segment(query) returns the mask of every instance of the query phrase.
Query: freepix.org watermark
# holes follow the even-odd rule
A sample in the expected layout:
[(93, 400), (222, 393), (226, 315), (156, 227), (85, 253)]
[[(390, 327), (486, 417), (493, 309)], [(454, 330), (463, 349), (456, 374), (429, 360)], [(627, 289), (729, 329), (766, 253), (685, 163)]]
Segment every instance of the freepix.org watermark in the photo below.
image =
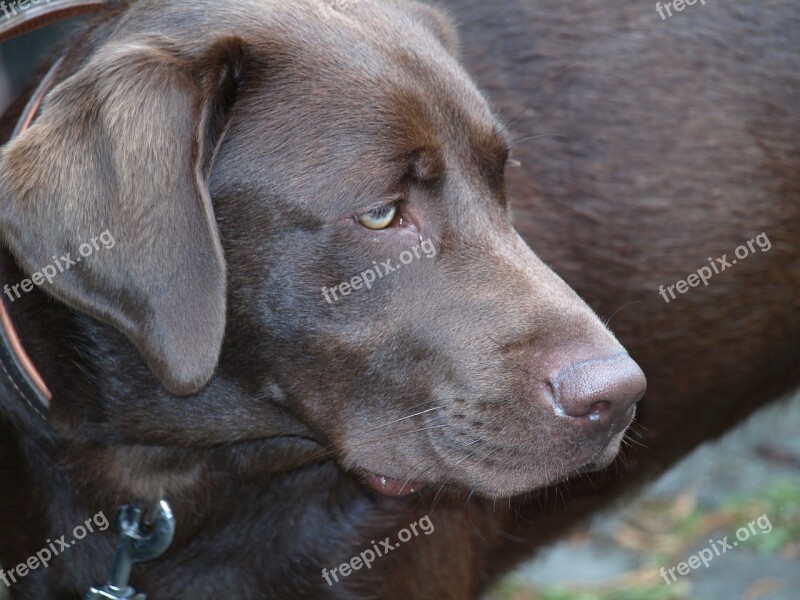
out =
[(423, 256), (430, 258), (437, 256), (437, 251), (433, 243), (429, 240), (420, 239), (420, 243), (407, 250), (402, 251), (398, 257), (401, 264), (392, 264), (392, 258), (380, 263), (373, 261), (373, 266), (354, 277), (349, 281), (343, 282), (333, 288), (322, 287), (322, 293), (329, 304), (340, 300), (337, 293), (344, 297), (356, 290), (364, 288), (371, 289), (374, 282), (400, 269), (403, 265), (407, 265)]
[(699, 1), (701, 5), (705, 6), (707, 0), (672, 0), (663, 4), (660, 2), (656, 2), (656, 10), (661, 17), (662, 21), (673, 16), (673, 10), (677, 12), (681, 12), (688, 6), (693, 6)]
[(704, 286), (708, 286), (709, 280), (714, 276), (737, 264), (739, 260), (743, 260), (756, 252), (756, 246), (764, 253), (771, 249), (771, 243), (766, 233), (762, 232), (754, 238), (737, 247), (734, 252), (736, 258), (728, 259), (728, 254), (724, 254), (719, 258), (714, 259), (708, 258), (709, 266), (704, 266), (688, 276), (685, 280), (680, 280), (674, 284), (666, 287), (662, 284), (659, 288), (659, 292), (666, 303), (676, 299), (675, 291), (683, 295), (691, 288), (696, 287), (702, 282)]
[(4, 1), (0, 2), (0, 8), (4, 13), (7, 20), (18, 14), (17, 9), (22, 12), (33, 6), (43, 3), (49, 4), (51, 0), (14, 0), (9, 2)]
[(391, 537), (387, 537), (378, 543), (371, 539), (372, 547), (363, 551), (358, 555), (353, 557), (348, 561), (330, 570), (322, 569), (322, 576), (330, 587), (339, 581), (339, 577), (346, 577), (365, 566), (369, 570), (375, 560), (386, 555), (422, 533), (427, 536), (433, 533), (435, 529), (429, 515), (425, 516), (397, 532), (399, 543), (391, 544)]
[(19, 579), (24, 578), (28, 573), (41, 567), (47, 569), (51, 560), (84, 538), (90, 533), (95, 533), (95, 526), (98, 531), (105, 531), (111, 525), (101, 510), (82, 524), (76, 526), (72, 532), (72, 539), (68, 542), (65, 534), (54, 541), (47, 538), (46, 546), (7, 572), (0, 568), (0, 579), (8, 588)]
[(53, 264), (47, 265), (31, 275), (30, 279), (24, 279), (19, 283), (12, 286), (5, 284), (3, 291), (12, 303), (21, 296), (20, 290), (26, 293), (32, 291), (35, 286), (41, 286), (46, 282), (51, 285), (56, 275), (64, 272), (76, 264), (81, 262), (83, 258), (87, 258), (100, 249), (98, 241), (102, 243), (104, 249), (109, 250), (115, 246), (115, 241), (108, 229), (104, 232), (79, 246), (79, 256), (72, 258), (70, 252), (60, 257), (53, 256)]
[(729, 535), (719, 540), (708, 540), (709, 545), (690, 557), (685, 562), (681, 562), (668, 569), (663, 566), (660, 570), (660, 575), (668, 585), (677, 581), (676, 571), (679, 576), (685, 576), (692, 570), (699, 569), (701, 565), (708, 568), (711, 561), (715, 558), (738, 546), (740, 542), (745, 542), (752, 536), (771, 533), (773, 527), (767, 515), (763, 514), (755, 520), (738, 529), (735, 534), (737, 541), (728, 542)]

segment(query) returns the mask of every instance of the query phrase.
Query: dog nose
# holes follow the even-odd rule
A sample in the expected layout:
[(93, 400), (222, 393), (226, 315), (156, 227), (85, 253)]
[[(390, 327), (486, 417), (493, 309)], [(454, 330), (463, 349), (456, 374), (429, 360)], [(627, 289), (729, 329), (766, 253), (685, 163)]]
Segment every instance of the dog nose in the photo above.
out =
[(610, 431), (612, 435), (617, 434), (628, 426), (633, 417), (635, 403), (641, 399), (646, 389), (646, 378), (640, 367), (625, 353), (606, 359), (587, 360), (574, 363), (563, 369), (550, 381), (557, 410), (580, 421), (587, 433), (596, 434)]

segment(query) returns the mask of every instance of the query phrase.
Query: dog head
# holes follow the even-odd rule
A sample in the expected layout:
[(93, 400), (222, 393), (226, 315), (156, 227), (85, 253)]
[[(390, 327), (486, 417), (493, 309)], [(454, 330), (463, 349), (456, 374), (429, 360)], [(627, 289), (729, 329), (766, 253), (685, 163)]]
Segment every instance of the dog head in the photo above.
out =
[[(530, 250), (514, 229), (503, 180), (509, 153), (508, 134), (458, 61), (454, 31), (438, 12), (411, 2), (370, 0), (265, 2), (137, 2), (96, 45), (81, 67), (52, 90), (36, 123), (6, 149), (2, 164), (2, 235), (15, 257), (28, 274), (106, 231), (113, 235), (115, 248), (88, 256), (42, 286), (43, 291), (124, 335), (161, 391), (148, 403), (150, 418), (159, 421), (180, 402), (196, 407), (213, 395), (218, 421), (187, 420), (185, 439), (227, 442), (257, 438), (276, 406), (299, 419), (341, 462), (385, 494), (400, 495), (434, 481), (501, 497), (546, 485), (577, 471), (604, 466), (615, 456), (645, 385), (643, 374), (588, 306)], [(103, 394), (109, 432), (121, 428), (124, 410)], [(150, 435), (167, 445), (182, 434), (174, 429)], [(141, 376), (135, 366), (117, 378)]]

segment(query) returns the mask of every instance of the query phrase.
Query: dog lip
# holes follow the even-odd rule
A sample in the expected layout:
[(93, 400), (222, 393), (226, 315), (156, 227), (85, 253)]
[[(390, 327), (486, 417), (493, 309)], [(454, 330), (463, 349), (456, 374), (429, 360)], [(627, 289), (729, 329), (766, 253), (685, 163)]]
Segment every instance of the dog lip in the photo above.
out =
[(369, 472), (362, 475), (363, 479), (374, 491), (384, 496), (397, 498), (406, 496), (416, 492), (423, 488), (424, 484), (411, 481), (405, 481), (388, 477), (383, 475)]
[(619, 450), (619, 446), (625, 435), (626, 427), (611, 437), (605, 446), (594, 458), (577, 469), (576, 473), (588, 473), (602, 470), (611, 464), (617, 457)]

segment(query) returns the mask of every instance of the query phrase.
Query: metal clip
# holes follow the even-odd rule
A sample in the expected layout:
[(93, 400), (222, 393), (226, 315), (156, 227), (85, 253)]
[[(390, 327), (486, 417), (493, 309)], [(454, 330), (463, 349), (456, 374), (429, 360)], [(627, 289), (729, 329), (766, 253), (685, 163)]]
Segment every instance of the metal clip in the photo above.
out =
[(175, 531), (175, 520), (169, 505), (165, 500), (160, 500), (151, 523), (146, 519), (145, 524), (150, 526), (146, 534), (141, 530), (143, 510), (137, 505), (121, 507), (115, 520), (115, 528), (120, 534), (108, 581), (102, 588), (91, 587), (85, 600), (146, 600), (146, 594), (135, 591), (129, 584), (130, 576), (134, 564), (150, 561), (162, 555), (171, 545)]

